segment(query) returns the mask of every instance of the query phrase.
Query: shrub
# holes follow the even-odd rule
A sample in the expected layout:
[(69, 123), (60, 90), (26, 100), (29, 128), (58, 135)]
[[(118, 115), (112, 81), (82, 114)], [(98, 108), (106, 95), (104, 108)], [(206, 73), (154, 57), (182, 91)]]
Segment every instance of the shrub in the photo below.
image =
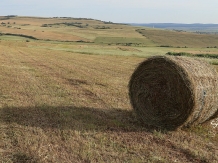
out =
[(166, 55), (177, 56), (192, 56), (192, 54), (191, 53), (183, 52), (167, 52)]

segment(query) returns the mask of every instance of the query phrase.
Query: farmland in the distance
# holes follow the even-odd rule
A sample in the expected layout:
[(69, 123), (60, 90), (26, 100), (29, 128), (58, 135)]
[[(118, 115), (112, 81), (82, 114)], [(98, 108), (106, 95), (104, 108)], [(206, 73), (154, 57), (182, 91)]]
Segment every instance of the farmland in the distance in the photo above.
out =
[[(183, 52), (193, 54), (208, 54), (214, 55), (218, 54), (218, 35), (212, 35), (163, 30), (119, 24), (90, 19), (60, 18), (14, 17), (0, 17), (0, 162), (137, 162), (188, 162), (192, 163), (205, 162), (216, 163), (218, 159), (218, 128), (208, 123), (199, 126), (173, 131), (163, 131), (143, 125), (138, 121), (130, 105), (128, 94), (128, 85), (129, 79), (136, 66), (147, 57), (157, 55), (164, 55), (168, 52)], [(216, 66), (218, 62), (217, 58), (202, 58), (212, 63)]]
[(199, 23), (189, 24), (171, 23), (153, 23), (141, 24), (133, 23), (130, 25), (137, 26), (141, 26), (153, 28), (166, 29), (173, 30), (177, 30), (189, 31), (197, 33), (201, 33), (214, 34), (218, 34), (218, 24), (203, 24)]

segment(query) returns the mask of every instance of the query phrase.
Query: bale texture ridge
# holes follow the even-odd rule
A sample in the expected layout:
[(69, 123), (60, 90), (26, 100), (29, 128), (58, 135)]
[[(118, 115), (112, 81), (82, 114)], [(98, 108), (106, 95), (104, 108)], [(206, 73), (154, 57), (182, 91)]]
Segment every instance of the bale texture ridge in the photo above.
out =
[(175, 57), (158, 56), (149, 58), (140, 64), (133, 73), (129, 82), (129, 95), (131, 104), (139, 119), (146, 124), (163, 128), (174, 129), (184, 126), (197, 125), (206, 121), (213, 117), (216, 117), (218, 113), (218, 78), (216, 70), (209, 64), (201, 60), (188, 57)]

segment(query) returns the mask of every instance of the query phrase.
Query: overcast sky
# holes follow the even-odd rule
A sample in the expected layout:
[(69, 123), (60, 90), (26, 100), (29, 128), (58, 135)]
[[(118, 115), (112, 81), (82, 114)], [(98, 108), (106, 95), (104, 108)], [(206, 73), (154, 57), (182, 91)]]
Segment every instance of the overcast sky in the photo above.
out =
[(86, 18), (90, 18), (119, 23), (218, 23), (218, 0), (1, 0), (0, 5), (0, 16), (10, 15), (29, 16), (56, 17), (67, 17)]

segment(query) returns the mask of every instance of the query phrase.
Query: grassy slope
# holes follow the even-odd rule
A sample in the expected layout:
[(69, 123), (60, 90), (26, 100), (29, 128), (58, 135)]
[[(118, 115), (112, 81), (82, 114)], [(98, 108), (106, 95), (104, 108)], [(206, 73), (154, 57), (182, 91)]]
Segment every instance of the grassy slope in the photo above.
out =
[[(0, 161), (3, 162), (176, 162), (215, 162), (218, 160), (217, 153), (218, 138), (217, 129), (208, 124), (202, 126), (174, 132), (162, 132), (146, 127), (142, 127), (136, 119), (129, 103), (127, 86), (130, 76), (134, 69), (144, 58), (133, 56), (133, 54), (144, 56), (164, 53), (172, 48), (148, 47), (130, 47), (118, 45), (108, 46), (104, 44), (77, 43), (36, 41), (32, 40), (28, 42), (18, 37), (9, 37), (1, 36), (0, 49), (0, 124)], [(91, 29), (98, 35), (104, 37), (103, 31), (114, 38), (113, 30), (109, 31), (97, 30)], [(135, 29), (127, 28), (123, 30), (133, 31), (131, 35), (137, 38), (143, 37), (137, 33), (134, 33)], [(30, 24), (31, 19), (27, 19), (25, 23)], [(36, 20), (41, 23), (43, 23), (44, 19)], [(65, 27), (61, 30), (65, 33)], [(188, 49), (191, 50), (196, 51), (199, 49)], [(92, 30), (86, 30), (87, 33)], [(44, 39), (47, 39), (45, 34)]]
[(195, 47), (199, 48), (206, 47), (212, 47), (217, 46), (218, 48), (218, 35), (214, 34), (209, 35), (203, 34), (198, 34), (187, 32), (183, 32), (155, 29), (139, 29), (137, 31), (147, 38), (151, 40), (158, 45), (178, 47)]
[[(125, 25), (118, 25), (104, 24), (103, 22), (95, 20), (85, 20), (57, 18), (55, 19), (42, 19), (17, 17), (6, 20), (2, 20), (2, 22), (6, 23), (6, 26), (1, 25), (0, 27), (0, 31), (4, 32), (24, 34), (33, 36), (39, 39), (44, 39), (68, 41), (76, 41), (80, 40), (89, 41), (93, 41), (98, 37), (126, 37), (126, 36), (128, 32), (128, 37), (132, 38), (136, 37), (137, 38), (144, 38), (139, 34), (135, 32), (134, 31), (133, 33), (134, 29)], [(85, 28), (80, 28), (73, 26), (68, 26), (63, 24), (57, 25), (52, 25), (48, 27), (42, 27), (43, 24), (54, 24), (57, 23), (82, 23), (81, 25)], [(97, 29), (95, 28), (101, 27), (105, 26), (103, 27), (109, 27), (110, 29)], [(85, 25), (88, 24), (88, 26)], [(7, 23), (9, 22), (10, 24)]]

